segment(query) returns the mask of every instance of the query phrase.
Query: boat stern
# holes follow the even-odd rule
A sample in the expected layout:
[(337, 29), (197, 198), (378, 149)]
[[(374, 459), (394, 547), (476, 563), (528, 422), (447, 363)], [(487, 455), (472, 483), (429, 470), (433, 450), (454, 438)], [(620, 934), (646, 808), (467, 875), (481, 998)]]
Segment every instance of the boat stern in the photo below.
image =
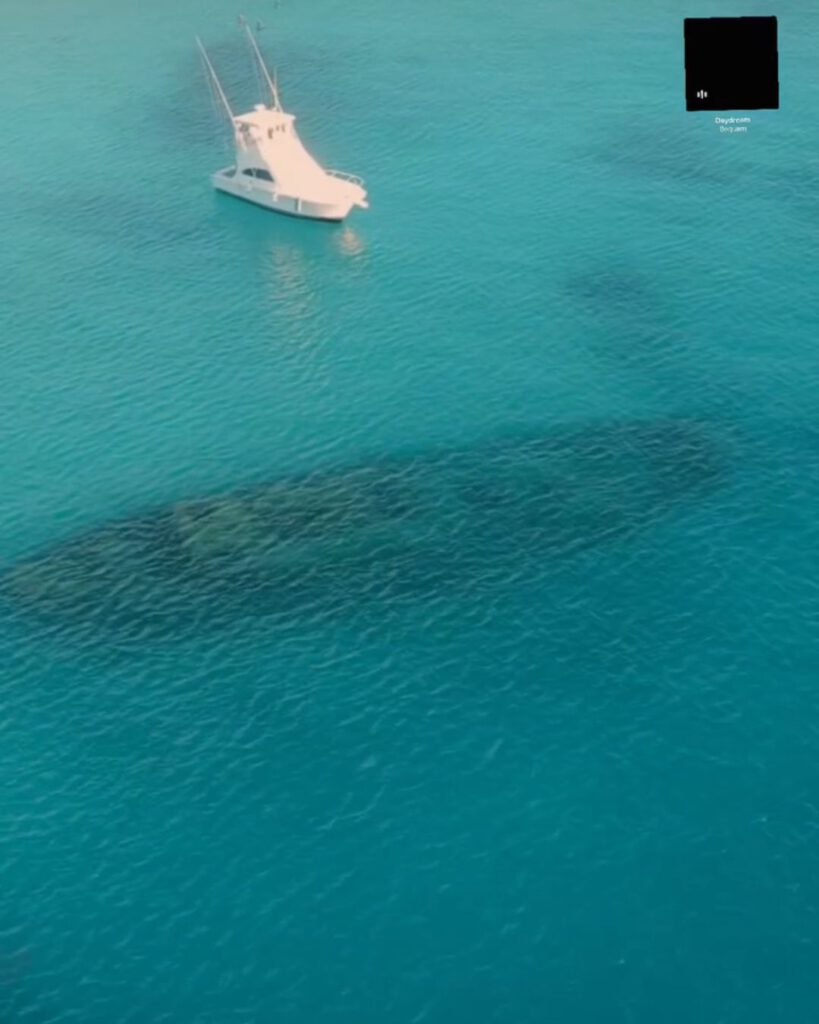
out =
[(352, 205), (365, 210), (369, 209), (369, 203), (366, 190), (361, 186), (356, 186), (355, 190), (352, 196)]
[(363, 209), (369, 209), (369, 203), (363, 179), (355, 175), (335, 170), (326, 171), (327, 176), (337, 183), (346, 200), (350, 203), (350, 207), (357, 207)]

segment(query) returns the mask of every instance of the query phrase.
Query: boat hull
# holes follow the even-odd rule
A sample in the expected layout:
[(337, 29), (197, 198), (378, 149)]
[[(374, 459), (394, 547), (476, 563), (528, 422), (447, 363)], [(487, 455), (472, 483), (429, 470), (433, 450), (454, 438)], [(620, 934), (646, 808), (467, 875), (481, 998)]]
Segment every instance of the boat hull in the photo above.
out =
[(223, 172), (218, 172), (212, 176), (212, 184), (216, 190), (281, 214), (306, 219), (333, 222), (341, 222), (347, 217), (355, 204), (351, 199), (332, 202), (323, 202), (278, 193), (266, 184)]

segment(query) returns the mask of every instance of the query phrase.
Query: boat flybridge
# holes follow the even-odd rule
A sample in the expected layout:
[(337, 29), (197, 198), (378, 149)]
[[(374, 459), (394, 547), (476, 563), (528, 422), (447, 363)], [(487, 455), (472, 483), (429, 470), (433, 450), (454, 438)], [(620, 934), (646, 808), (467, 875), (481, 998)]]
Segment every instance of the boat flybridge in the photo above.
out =
[(211, 85), (233, 128), (236, 153), (235, 164), (212, 175), (212, 183), (216, 189), (272, 210), (295, 216), (335, 222), (343, 220), (353, 207), (368, 208), (367, 195), (361, 178), (335, 170), (325, 170), (307, 151), (296, 132), (294, 115), (284, 111), (279, 100), (277, 84), (268, 72), (255, 39), (247, 23), (243, 22), (254, 57), (270, 92), (271, 101), (268, 105), (258, 104), (248, 113), (234, 115), (208, 55), (199, 37), (197, 42)]

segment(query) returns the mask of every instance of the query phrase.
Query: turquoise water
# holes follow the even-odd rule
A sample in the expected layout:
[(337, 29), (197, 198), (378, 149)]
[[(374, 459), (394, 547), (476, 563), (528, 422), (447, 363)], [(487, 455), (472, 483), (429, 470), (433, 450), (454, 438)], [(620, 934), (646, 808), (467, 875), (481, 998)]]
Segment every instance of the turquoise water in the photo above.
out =
[[(309, 606), (229, 605), (223, 589), (198, 595), (197, 629), (151, 631), (132, 576), (121, 584), (132, 614), (128, 637), (95, 626), (106, 607), (78, 600), (74, 615), (54, 623), (4, 599), (0, 619), (3, 784), (0, 1015), (18, 1022), (499, 1022), (807, 1022), (816, 1019), (819, 915), (817, 726), (819, 305), (813, 281), (819, 208), (814, 13), (725, 3), (718, 14), (779, 14), (783, 109), (755, 113), (747, 136), (720, 136), (708, 116), (683, 111), (681, 18), (704, 13), (666, 0), (619, 13), (603, 2), (502, 5), (284, 1), (244, 12), (268, 23), (261, 37), (305, 140), (325, 162), (365, 176), (372, 206), (342, 226), (297, 223), (211, 193), (207, 175), (227, 162), (190, 37), (202, 33), (237, 105), (252, 101), (233, 7), (212, 0), (114, 5), (88, 0), (7, 1), (0, 72), (2, 349), (0, 557), (7, 570), (41, 551), (49, 566), (75, 537), (190, 499), (321, 471), (456, 451), (478, 460), (492, 438), (541, 436), (559, 448), (557, 476), (578, 502), (577, 534), (526, 535), (496, 573), (491, 545), (476, 560), (470, 524), (452, 526), (453, 557), (479, 569), (441, 579), (421, 557), (399, 588), (373, 600), (335, 586)], [(714, 459), (709, 488), (694, 487), (683, 460), (662, 503), (646, 481), (653, 456), (617, 424), (689, 423)], [(444, 471), (440, 503), (423, 511), (432, 532), (450, 527)], [(600, 474), (570, 438), (600, 435)], [(189, 602), (172, 575), (147, 603)], [(674, 467), (680, 456), (670, 442), (659, 455)]]

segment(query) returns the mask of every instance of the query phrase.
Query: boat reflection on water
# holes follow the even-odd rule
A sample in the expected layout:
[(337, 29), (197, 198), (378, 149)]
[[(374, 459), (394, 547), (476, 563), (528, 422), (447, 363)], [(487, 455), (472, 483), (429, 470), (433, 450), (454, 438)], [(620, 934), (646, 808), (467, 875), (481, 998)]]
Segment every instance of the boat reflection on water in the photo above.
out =
[(501, 438), (454, 450), (439, 449), (417, 456), (379, 458), (363, 464), (176, 503), (130, 519), (114, 521), (58, 545), (6, 571), (1, 584), (3, 596), (19, 613), (80, 629), (131, 631), (175, 636), (189, 624), (201, 629), (223, 616), (250, 613), (293, 615), (305, 610), (350, 608), (365, 601), (390, 601), (513, 578), (530, 565), (622, 539), (646, 529), (681, 502), (706, 496), (723, 474), (723, 456), (706, 424), (688, 419), (603, 424), (527, 437)]
[[(268, 300), (272, 308), (280, 310), (290, 320), (303, 324), (312, 317), (320, 316), (327, 305), (322, 302), (322, 285), (317, 279), (315, 268), (306, 254), (304, 244), (275, 238), (264, 257), (269, 260), (270, 273), (269, 277)], [(329, 245), (345, 260), (343, 266), (347, 276), (357, 276), (366, 264), (365, 256), (366, 247), (362, 238), (349, 227), (336, 229), (322, 244)]]
[(363, 239), (349, 226), (346, 226), (335, 233), (334, 240), (340, 252), (347, 257), (356, 258), (362, 256), (366, 250)]
[(320, 305), (317, 301), (315, 285), (311, 280), (308, 267), (303, 250), (294, 244), (278, 241), (273, 244), (270, 256), (272, 267), (269, 291), (269, 300), (271, 305), (280, 309), (292, 320), (301, 322), (318, 312)]

